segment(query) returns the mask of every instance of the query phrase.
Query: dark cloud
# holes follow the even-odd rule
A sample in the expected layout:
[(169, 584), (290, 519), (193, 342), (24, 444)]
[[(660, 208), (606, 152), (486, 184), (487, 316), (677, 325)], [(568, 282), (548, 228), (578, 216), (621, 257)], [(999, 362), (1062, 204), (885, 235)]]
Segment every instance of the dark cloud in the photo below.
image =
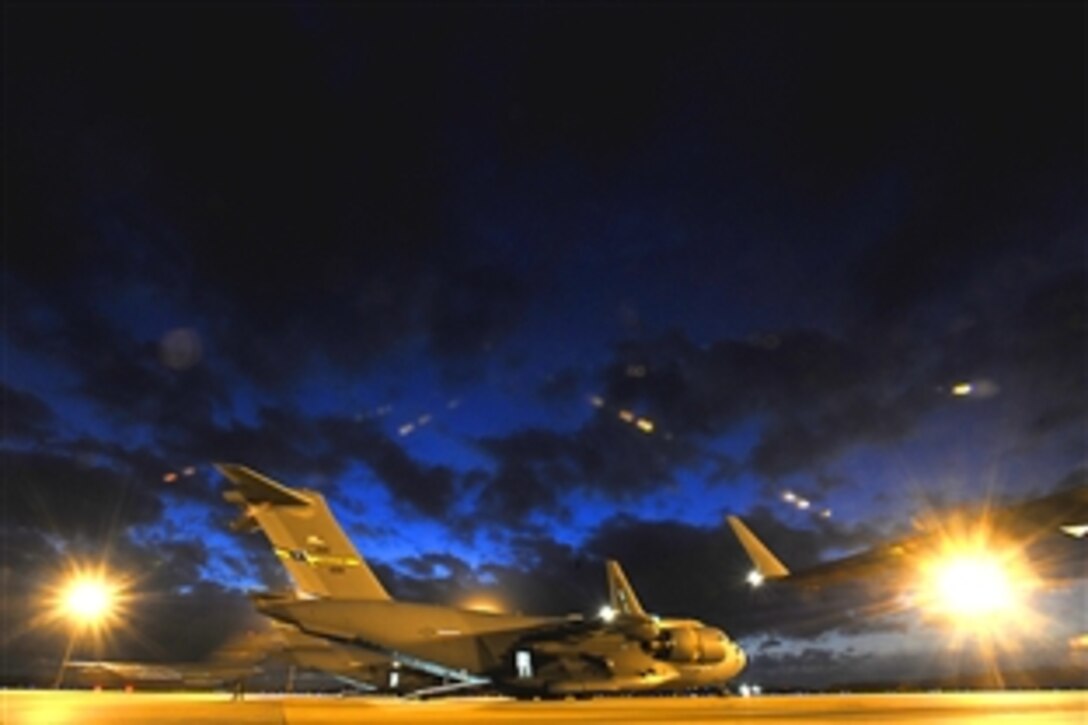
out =
[(504, 437), (479, 440), (476, 444), (496, 462), (497, 469), (480, 490), (477, 501), (478, 513), (486, 518), (502, 521), (522, 520), (533, 511), (556, 511), (563, 494), (576, 490), (601, 492), (616, 500), (631, 500), (658, 487), (671, 485), (676, 469), (697, 459), (698, 450), (661, 436), (651, 436), (602, 413), (571, 434), (535, 429), (519, 431)]
[(4, 437), (13, 440), (24, 440), (36, 442), (42, 442), (49, 437), (56, 422), (54, 412), (44, 401), (34, 395), (0, 382), (0, 417), (3, 421)]
[[(197, 425), (211, 417), (213, 411), (228, 404), (227, 385), (196, 355), (184, 366), (170, 366), (169, 359), (163, 356), (159, 339), (140, 339), (121, 329), (117, 320), (95, 311), (91, 296), (98, 283), (73, 283), (74, 288), (88, 290), (89, 296), (83, 299), (71, 291), (45, 296), (17, 287), (11, 294), (19, 303), (50, 311), (46, 323), (30, 317), (18, 319), (7, 330), (17, 342), (54, 363), (70, 366), (72, 382), (55, 391), (65, 396), (90, 401), (108, 418), (123, 425), (149, 425), (161, 430), (163, 435), (174, 429)], [(168, 336), (172, 330), (162, 329), (161, 336)]]
[[(508, 333), (524, 302), (509, 269), (499, 273), (469, 251), (443, 199), (453, 181), (438, 146), (448, 101), (421, 92), (443, 78), (422, 65), (401, 65), (414, 94), (370, 71), (355, 80), (361, 95), (305, 79), (327, 76), (309, 35), (289, 14), (271, 10), (244, 60), (235, 53), (230, 30), (247, 34), (252, 17), (227, 11), (219, 30), (203, 38), (200, 57), (191, 56), (191, 39), (208, 33), (201, 14), (178, 10), (165, 15), (106, 11), (65, 18), (27, 12), (19, 17), (29, 33), (47, 27), (53, 39), (68, 38), (68, 58), (81, 61), (60, 65), (32, 44), (17, 49), (25, 64), (16, 85), (25, 101), (17, 119), (20, 152), (12, 167), (30, 183), (19, 184), (20, 213), (11, 219), (12, 237), (19, 240), (12, 266), (52, 293), (39, 303), (67, 318), (82, 305), (89, 314), (101, 290), (130, 295), (140, 288), (159, 289), (180, 310), (203, 320), (205, 350), (254, 380), (279, 386), (316, 363), (329, 362), (345, 370), (357, 370), (402, 342), (424, 336), (439, 359), (476, 353)], [(101, 55), (81, 41), (88, 27), (116, 52)], [(38, 256), (38, 236), (56, 237), (50, 258)], [(376, 52), (395, 52), (381, 36), (374, 38)], [(53, 177), (62, 177), (71, 194), (57, 194)], [(146, 37), (158, 37), (161, 46), (147, 53)], [(144, 246), (138, 258), (124, 252), (136, 242)], [(291, 53), (307, 53), (309, 61), (287, 60)], [(96, 254), (93, 270), (78, 262)], [(356, 28), (366, 36), (375, 32), (369, 23)]]
[[(653, 341), (623, 345), (618, 352), (619, 361), (606, 372), (606, 398), (618, 404), (647, 406), (660, 427), (678, 434), (703, 437), (726, 433), (748, 419), (762, 417), (766, 422), (748, 463), (760, 475), (773, 478), (820, 465), (852, 445), (896, 440), (910, 430), (921, 415), (938, 402), (927, 382), (933, 373), (911, 368), (917, 357), (909, 351), (878, 349), (869, 341), (854, 343), (811, 329), (760, 337), (751, 341), (722, 340), (708, 346), (697, 346), (678, 333)], [(631, 361), (647, 367), (646, 376), (632, 377), (627, 371)]]
[[(1045, 275), (1018, 295), (1023, 308), (979, 309), (968, 326), (955, 328), (935, 339), (930, 335), (841, 337), (814, 330), (797, 330), (742, 341), (726, 339), (701, 347), (680, 334), (619, 346), (615, 361), (605, 372), (605, 397), (617, 405), (644, 406), (661, 428), (698, 438), (726, 434), (746, 421), (762, 419), (762, 430), (747, 462), (753, 472), (772, 479), (805, 470), (826, 478), (822, 465), (859, 445), (892, 443), (909, 437), (928, 414), (954, 402), (948, 388), (957, 380), (980, 381), (995, 388), (1028, 429), (1052, 431), (1084, 422), (1088, 381), (1084, 371), (1086, 286), (1083, 272)], [(644, 377), (628, 374), (632, 363), (646, 368)]]
[(589, 616), (594, 615), (606, 596), (603, 562), (549, 538), (523, 535), (512, 537), (509, 543), (515, 552), (514, 560), (508, 564), (493, 562), (475, 568), (463, 560), (448, 554), (429, 554), (398, 561), (395, 566), (378, 564), (375, 569), (392, 594), (406, 600), (462, 605), (481, 595), (500, 604), (505, 611), (533, 614), (579, 613)]
[(93, 461), (43, 453), (14, 451), (9, 450), (5, 452), (4, 477), (8, 493), (5, 514), (5, 524), (37, 528), (63, 537), (84, 538), (102, 541), (132, 525), (154, 522), (162, 512), (162, 503), (146, 483), (127, 472), (100, 465)]
[(580, 372), (573, 369), (567, 369), (553, 375), (549, 375), (539, 387), (537, 393), (542, 400), (548, 402), (563, 402), (575, 400), (585, 395), (584, 386)]
[[(375, 421), (337, 416), (312, 416), (292, 407), (263, 406), (257, 410), (253, 423), (235, 420), (220, 423), (208, 418), (199, 424), (176, 428), (160, 442), (169, 459), (184, 463), (194, 461), (205, 467), (208, 462), (236, 462), (252, 466), (290, 485), (325, 488), (354, 464), (363, 464), (371, 471), (377, 482), (388, 489), (394, 501), (408, 512), (437, 518), (449, 512), (461, 485), (460, 476), (450, 467), (424, 464), (412, 458), (398, 442), (380, 430)], [(217, 501), (221, 483), (217, 474), (209, 486), (199, 479), (196, 484), (179, 487), (179, 493), (189, 492)]]

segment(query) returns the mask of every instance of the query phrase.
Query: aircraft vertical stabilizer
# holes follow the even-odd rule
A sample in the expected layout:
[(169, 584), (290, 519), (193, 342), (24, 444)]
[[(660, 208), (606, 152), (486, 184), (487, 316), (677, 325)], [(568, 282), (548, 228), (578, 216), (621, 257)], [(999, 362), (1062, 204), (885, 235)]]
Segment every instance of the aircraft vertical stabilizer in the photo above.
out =
[(235, 524), (236, 528), (259, 527), (269, 540), (275, 553), (301, 591), (312, 596), (342, 599), (389, 600), (390, 596), (338, 524), (321, 494), (315, 491), (290, 489), (242, 465), (219, 463), (217, 467), (236, 487), (224, 494), (225, 499), (243, 507), (243, 517)]
[(769, 579), (780, 579), (789, 576), (790, 572), (782, 563), (737, 516), (727, 516), (727, 521), (739, 541), (753, 563), (757, 572), (763, 577)]
[(618, 561), (609, 559), (606, 563), (607, 578), (609, 591), (609, 605), (616, 614), (643, 617), (645, 613), (639, 600)]

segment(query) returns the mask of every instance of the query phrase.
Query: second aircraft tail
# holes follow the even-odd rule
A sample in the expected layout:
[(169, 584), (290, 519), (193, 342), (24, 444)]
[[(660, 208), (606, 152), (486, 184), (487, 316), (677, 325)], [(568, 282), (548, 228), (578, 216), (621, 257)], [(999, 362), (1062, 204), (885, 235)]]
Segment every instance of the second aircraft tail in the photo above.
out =
[(756, 571), (762, 577), (768, 579), (782, 579), (789, 576), (790, 572), (783, 564), (756, 536), (738, 517), (730, 515), (726, 520), (754, 565)]
[(616, 614), (622, 616), (645, 617), (646, 615), (638, 598), (626, 577), (624, 572), (618, 561), (610, 559), (606, 563), (607, 579), (609, 591), (609, 605)]

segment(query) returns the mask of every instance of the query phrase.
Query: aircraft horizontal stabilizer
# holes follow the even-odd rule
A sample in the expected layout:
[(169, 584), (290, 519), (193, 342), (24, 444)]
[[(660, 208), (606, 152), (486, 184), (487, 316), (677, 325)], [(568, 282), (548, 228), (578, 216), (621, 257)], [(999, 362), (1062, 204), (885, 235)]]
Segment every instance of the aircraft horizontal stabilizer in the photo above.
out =
[(763, 577), (769, 579), (782, 579), (789, 576), (790, 572), (782, 563), (737, 516), (727, 516), (727, 521), (739, 541), (752, 561), (757, 572)]
[(282, 506), (306, 506), (312, 503), (310, 499), (303, 494), (280, 484), (265, 476), (243, 465), (226, 463), (215, 463), (216, 468), (235, 485), (245, 502), (251, 504), (266, 503)]

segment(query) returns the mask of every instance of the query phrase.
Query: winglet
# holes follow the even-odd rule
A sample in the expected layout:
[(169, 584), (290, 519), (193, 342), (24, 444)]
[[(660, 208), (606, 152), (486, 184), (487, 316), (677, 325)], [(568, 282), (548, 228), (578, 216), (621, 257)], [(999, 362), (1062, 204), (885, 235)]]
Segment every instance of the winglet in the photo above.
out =
[(636, 594), (627, 579), (618, 561), (609, 559), (606, 563), (606, 568), (609, 591), (609, 605), (616, 614), (643, 617), (645, 613)]
[(781, 579), (789, 576), (790, 572), (782, 563), (755, 535), (738, 517), (729, 515), (726, 520), (749, 557), (752, 561), (758, 574), (767, 579)]

